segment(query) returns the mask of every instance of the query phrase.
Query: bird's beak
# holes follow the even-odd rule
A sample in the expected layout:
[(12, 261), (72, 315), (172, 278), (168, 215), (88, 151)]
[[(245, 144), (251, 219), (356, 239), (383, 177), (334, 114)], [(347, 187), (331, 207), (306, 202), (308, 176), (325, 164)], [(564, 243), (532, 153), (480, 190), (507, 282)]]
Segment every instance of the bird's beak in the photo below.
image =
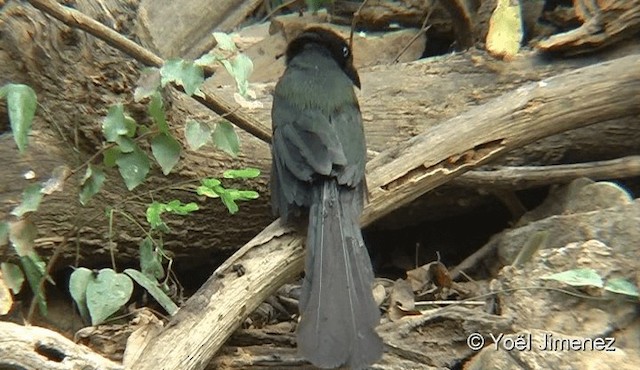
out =
[(352, 81), (354, 85), (360, 89), (361, 89), (361, 85), (358, 73), (352, 63), (349, 63), (347, 67), (344, 70), (347, 75)]

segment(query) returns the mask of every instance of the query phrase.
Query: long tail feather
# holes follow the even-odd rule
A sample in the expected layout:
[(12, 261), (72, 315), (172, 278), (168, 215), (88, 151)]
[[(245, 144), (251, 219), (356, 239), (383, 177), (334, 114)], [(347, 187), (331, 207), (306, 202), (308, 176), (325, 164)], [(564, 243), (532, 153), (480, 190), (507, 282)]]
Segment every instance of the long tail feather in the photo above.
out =
[(300, 302), (301, 321), (298, 327), (298, 346), (300, 353), (318, 367), (331, 368), (347, 365), (353, 369), (361, 369), (378, 360), (382, 353), (382, 341), (375, 331), (380, 315), (372, 294), (373, 274), (369, 257), (359, 227), (360, 202), (354, 189), (339, 189), (335, 180), (328, 180), (315, 189), (309, 215), (309, 226), (307, 240), (306, 275), (303, 286)]

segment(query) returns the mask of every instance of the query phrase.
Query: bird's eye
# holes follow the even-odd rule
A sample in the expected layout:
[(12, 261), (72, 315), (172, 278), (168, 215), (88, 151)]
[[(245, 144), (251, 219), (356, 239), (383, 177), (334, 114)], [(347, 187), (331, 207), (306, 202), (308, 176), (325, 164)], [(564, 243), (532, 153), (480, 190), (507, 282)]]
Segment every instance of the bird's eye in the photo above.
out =
[(348, 46), (343, 46), (342, 53), (343, 53), (343, 57), (348, 57), (350, 52)]

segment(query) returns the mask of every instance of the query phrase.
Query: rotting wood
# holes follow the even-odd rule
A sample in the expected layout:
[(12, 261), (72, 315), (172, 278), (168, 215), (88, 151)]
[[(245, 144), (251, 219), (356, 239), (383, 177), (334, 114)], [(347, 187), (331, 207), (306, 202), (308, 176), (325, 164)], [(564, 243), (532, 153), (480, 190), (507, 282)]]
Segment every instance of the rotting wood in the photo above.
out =
[[(457, 154), (472, 150), (483, 143), (500, 142), (471, 164), (480, 165), (510, 150), (549, 135), (606, 120), (640, 114), (640, 106), (628, 103), (640, 94), (640, 55), (632, 55), (612, 61), (575, 70), (525, 87), (473, 109), (438, 126), (394, 148), (384, 152), (368, 163), (368, 182), (372, 189), (370, 203), (365, 209), (364, 224), (369, 223), (456, 176), (472, 168), (470, 163), (460, 163), (455, 167), (414, 177), (407, 175), (414, 169), (423, 166), (430, 167)], [(132, 368), (139, 370), (164, 369), (203, 369), (242, 320), (282, 283), (293, 278), (302, 270), (302, 236), (281, 227), (277, 220), (220, 267), (195, 295), (191, 297), (166, 328), (144, 351)], [(383, 186), (404, 177), (406, 181), (393, 191), (384, 191)], [(239, 278), (231, 270), (231, 265), (240, 263), (245, 267), (246, 273)], [(612, 85), (616, 87), (617, 95), (609, 94)], [(531, 101), (540, 102), (532, 109)], [(232, 302), (223, 307), (220, 302)]]
[(0, 322), (0, 368), (4, 369), (49, 370), (73, 370), (77, 369), (92, 370), (122, 370), (123, 366), (100, 356), (88, 348), (77, 344), (55, 332), (44, 328), (34, 326), (28, 327), (9, 322)]

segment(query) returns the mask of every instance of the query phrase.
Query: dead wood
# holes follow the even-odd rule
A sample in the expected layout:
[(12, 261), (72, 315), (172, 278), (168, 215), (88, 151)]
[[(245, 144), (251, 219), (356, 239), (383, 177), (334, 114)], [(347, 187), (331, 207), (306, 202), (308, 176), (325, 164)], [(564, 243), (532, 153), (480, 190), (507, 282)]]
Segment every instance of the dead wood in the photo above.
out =
[[(512, 93), (471, 110), (433, 128), (426, 134), (422, 134), (375, 157), (368, 165), (368, 181), (371, 198), (376, 200), (364, 212), (363, 223), (368, 224), (374, 219), (401, 207), (427, 191), (470, 169), (483, 164), (504, 154), (509, 151), (547, 136), (596, 123), (626, 117), (634, 117), (640, 113), (631, 103), (638, 94), (640, 69), (636, 64), (640, 61), (640, 55), (634, 55), (610, 62), (580, 69), (523, 87)], [(618, 93), (612, 98), (610, 91), (615, 88)], [(629, 68), (625, 73), (617, 67)], [(423, 185), (427, 190), (420, 190)]]
[(518, 190), (554, 184), (568, 183), (577, 178), (584, 177), (594, 180), (632, 178), (640, 175), (640, 156), (630, 156), (614, 160), (562, 165), (540, 166), (500, 167), (485, 171), (478, 170), (470, 171), (451, 181), (451, 184), (461, 186), (479, 189), (494, 189), (503, 188), (511, 190)]
[(554, 35), (545, 40), (539, 42), (536, 46), (541, 51), (573, 55), (585, 53), (591, 53), (599, 49), (609, 46), (622, 40), (634, 37), (640, 32), (640, 0), (623, 1), (617, 0), (594, 1), (576, 0), (574, 6), (576, 16), (584, 23), (578, 28), (567, 32)]
[[(441, 184), (508, 151), (549, 135), (607, 120), (639, 115), (640, 107), (628, 103), (640, 93), (640, 55), (633, 55), (619, 59), (583, 68), (528, 85), (514, 92), (471, 110), (380, 154), (368, 163), (368, 182), (371, 189), (371, 202), (365, 209), (363, 224), (369, 223)], [(302, 237), (280, 226), (277, 220), (220, 267), (195, 295), (190, 298), (155, 341), (149, 344), (132, 368), (144, 370), (161, 368), (202, 369), (237, 327), (241, 317), (248, 315), (281, 284), (297, 275), (302, 269)], [(230, 267), (235, 264), (244, 265), (246, 273), (241, 276), (235, 275)], [(609, 94), (612, 86), (616, 87), (618, 95)]]
[(95, 370), (123, 370), (122, 366), (100, 356), (87, 347), (77, 344), (55, 332), (44, 328), (32, 326), (23, 326), (8, 322), (0, 321), (0, 369), (14, 369), (37, 370), (47, 369), (52, 370), (72, 370), (76, 369)]

